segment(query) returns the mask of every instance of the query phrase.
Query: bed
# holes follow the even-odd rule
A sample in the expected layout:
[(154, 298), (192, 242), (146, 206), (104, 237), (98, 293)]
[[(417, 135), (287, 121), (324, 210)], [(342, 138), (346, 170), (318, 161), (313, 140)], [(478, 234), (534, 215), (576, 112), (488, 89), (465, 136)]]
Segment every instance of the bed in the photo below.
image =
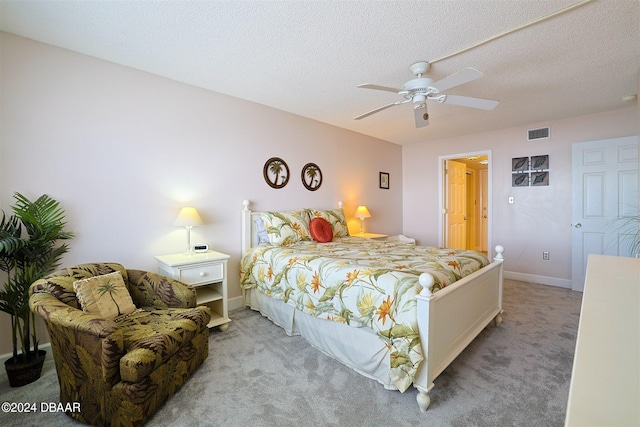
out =
[[(502, 318), (503, 247), (497, 245), (493, 263), (479, 252), (417, 246), (402, 239), (381, 241), (349, 236), (342, 208), (325, 210), (273, 211), (253, 212), (245, 199), (242, 214), (242, 257), (240, 269), (244, 305), (260, 312), (291, 335), (301, 335), (314, 347), (365, 376), (381, 383), (385, 388), (406, 391), (412, 384), (418, 391), (417, 400), (420, 411), (426, 411), (430, 403), (429, 391), (434, 387), (435, 379), (490, 322), (500, 325)], [(309, 221), (318, 217), (331, 226), (331, 240), (319, 244), (309, 235)]]

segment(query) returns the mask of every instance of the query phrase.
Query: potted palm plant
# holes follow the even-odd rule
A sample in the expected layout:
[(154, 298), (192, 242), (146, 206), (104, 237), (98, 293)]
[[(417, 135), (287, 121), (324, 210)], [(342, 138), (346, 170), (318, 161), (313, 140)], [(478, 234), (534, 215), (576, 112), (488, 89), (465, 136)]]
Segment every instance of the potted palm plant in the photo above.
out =
[[(609, 222), (607, 225), (608, 232), (617, 238), (611, 244), (615, 250), (619, 244), (620, 246), (620, 255), (640, 258), (640, 214), (637, 213), (637, 209), (625, 207), (625, 209), (632, 212), (627, 215), (618, 217)], [(632, 213), (635, 209), (636, 213)]]
[(635, 256), (636, 258), (640, 258), (640, 215), (630, 216), (631, 217), (626, 218), (626, 228), (628, 232), (628, 237), (629, 251), (631, 256)]
[(59, 240), (67, 240), (73, 238), (73, 233), (65, 231), (64, 212), (57, 201), (47, 195), (43, 195), (33, 202), (19, 193), (14, 193), (15, 202), (12, 215), (6, 215), (3, 210), (0, 225), (0, 270), (6, 273), (6, 280), (0, 292), (0, 310), (10, 314), (13, 351), (13, 357), (4, 362), (11, 387), (21, 386), (39, 379), (46, 354), (45, 350), (39, 350), (35, 324), (35, 315), (29, 310), (29, 287), (33, 282), (54, 271), (69, 248), (67, 244), (60, 244)]

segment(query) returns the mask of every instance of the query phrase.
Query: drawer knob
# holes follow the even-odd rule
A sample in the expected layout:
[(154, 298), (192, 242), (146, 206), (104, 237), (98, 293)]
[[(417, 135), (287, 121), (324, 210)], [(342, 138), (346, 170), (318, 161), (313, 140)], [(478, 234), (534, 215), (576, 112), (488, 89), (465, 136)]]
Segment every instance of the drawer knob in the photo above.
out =
[(208, 274), (207, 273), (203, 271), (204, 272), (201, 272), (199, 273), (200, 277), (204, 277)]

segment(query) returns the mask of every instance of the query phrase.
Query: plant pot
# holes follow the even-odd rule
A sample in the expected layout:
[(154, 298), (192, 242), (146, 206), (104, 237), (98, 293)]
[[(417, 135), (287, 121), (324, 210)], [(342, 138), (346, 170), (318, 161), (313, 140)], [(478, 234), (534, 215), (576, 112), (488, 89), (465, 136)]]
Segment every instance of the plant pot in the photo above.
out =
[(43, 366), (46, 356), (46, 350), (38, 350), (38, 356), (26, 362), (22, 361), (23, 357), (18, 355), (18, 362), (15, 361), (13, 357), (5, 361), (5, 368), (9, 381), (9, 385), (12, 387), (20, 387), (31, 383), (40, 378)]

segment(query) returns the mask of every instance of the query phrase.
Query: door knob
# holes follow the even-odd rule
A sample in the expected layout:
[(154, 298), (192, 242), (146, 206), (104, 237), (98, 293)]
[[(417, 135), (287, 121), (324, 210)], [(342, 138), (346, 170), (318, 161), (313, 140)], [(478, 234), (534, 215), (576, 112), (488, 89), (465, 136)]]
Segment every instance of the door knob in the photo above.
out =
[(582, 226), (582, 224), (580, 223), (578, 223), (573, 226), (576, 228), (581, 228)]

